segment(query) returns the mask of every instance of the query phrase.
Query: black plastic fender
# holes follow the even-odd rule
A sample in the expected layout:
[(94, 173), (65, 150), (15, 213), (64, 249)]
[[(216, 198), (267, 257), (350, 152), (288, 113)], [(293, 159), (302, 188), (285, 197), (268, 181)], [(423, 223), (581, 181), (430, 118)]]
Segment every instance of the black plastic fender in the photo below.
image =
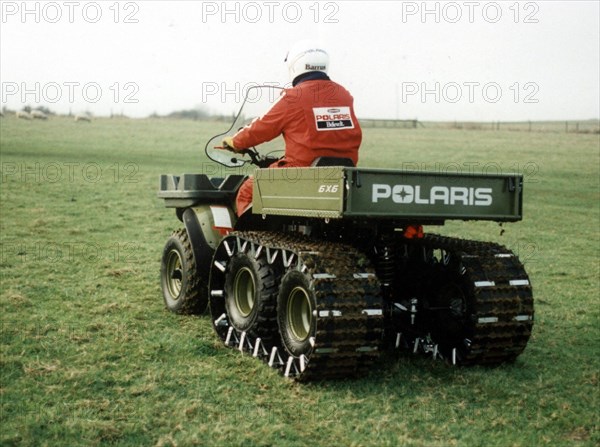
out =
[(195, 261), (198, 272), (203, 278), (208, 279), (211, 261), (215, 250), (208, 243), (196, 213), (192, 208), (188, 208), (183, 212), (182, 219), (192, 246)]

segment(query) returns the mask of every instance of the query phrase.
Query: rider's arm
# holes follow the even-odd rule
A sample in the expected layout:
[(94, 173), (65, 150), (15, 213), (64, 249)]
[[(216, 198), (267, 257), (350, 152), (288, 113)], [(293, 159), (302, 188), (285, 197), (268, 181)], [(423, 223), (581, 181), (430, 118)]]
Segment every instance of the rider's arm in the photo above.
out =
[(263, 116), (257, 118), (234, 135), (233, 141), (236, 148), (249, 148), (269, 141), (280, 135), (283, 131), (286, 122), (289, 118), (290, 101), (286, 98), (284, 93)]

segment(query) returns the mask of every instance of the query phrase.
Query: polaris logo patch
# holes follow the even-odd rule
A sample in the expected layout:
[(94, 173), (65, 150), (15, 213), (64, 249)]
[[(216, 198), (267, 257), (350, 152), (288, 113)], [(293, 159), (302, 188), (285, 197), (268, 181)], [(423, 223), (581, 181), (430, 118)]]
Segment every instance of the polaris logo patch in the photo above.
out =
[(373, 184), (372, 191), (372, 203), (378, 203), (383, 200), (391, 200), (395, 203), (400, 204), (434, 205), (438, 204), (449, 205), (482, 206), (491, 206), (493, 201), (492, 192), (492, 188), (456, 187), (434, 186), (427, 190), (422, 190), (421, 186), (417, 185), (401, 185)]
[(353, 129), (354, 125), (349, 107), (321, 107), (317, 108), (313, 108), (313, 112), (317, 131)]

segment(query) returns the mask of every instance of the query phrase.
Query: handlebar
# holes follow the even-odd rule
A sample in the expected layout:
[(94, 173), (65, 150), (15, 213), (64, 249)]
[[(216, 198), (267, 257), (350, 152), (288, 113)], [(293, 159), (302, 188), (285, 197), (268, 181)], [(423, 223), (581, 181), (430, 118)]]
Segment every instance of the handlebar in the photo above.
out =
[[(264, 168), (269, 167), (273, 163), (279, 160), (279, 157), (269, 157), (268, 155), (263, 157), (255, 148), (248, 148), (235, 151), (228, 147), (222, 146), (213, 146), (214, 149), (231, 151), (235, 154), (241, 154), (242, 156), (246, 155), (250, 157), (250, 163), (260, 168)], [(237, 163), (238, 159), (232, 156), (232, 162)]]

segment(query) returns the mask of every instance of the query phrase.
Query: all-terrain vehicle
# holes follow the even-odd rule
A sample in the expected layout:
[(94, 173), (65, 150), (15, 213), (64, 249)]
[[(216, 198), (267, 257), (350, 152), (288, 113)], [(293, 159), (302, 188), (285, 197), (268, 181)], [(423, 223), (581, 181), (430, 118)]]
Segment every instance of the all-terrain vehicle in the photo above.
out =
[(311, 168), (265, 169), (273, 160), (250, 147), (241, 156), (214, 149), (231, 129), (206, 143), (206, 154), (214, 161), (229, 168), (256, 165), (252, 209), (237, 219), (235, 208), (235, 195), (246, 177), (242, 171), (211, 179), (207, 174), (161, 175), (158, 195), (169, 208), (174, 208), (184, 227), (174, 232), (164, 247), (161, 269), (161, 282), (165, 306), (175, 313), (203, 313), (208, 306), (213, 327), (225, 345), (256, 356), (289, 377), (304, 380), (353, 376), (367, 371), (382, 351), (389, 349), (403, 349), (443, 359), (454, 365), (496, 364), (514, 360), (525, 348), (531, 333), (534, 313), (531, 284), (523, 266), (516, 255), (501, 245), (423, 233), (422, 225), (442, 225), (450, 219), (510, 222), (522, 220), (523, 177), (514, 173), (493, 175), (415, 172), (354, 167), (347, 159), (318, 159)]

